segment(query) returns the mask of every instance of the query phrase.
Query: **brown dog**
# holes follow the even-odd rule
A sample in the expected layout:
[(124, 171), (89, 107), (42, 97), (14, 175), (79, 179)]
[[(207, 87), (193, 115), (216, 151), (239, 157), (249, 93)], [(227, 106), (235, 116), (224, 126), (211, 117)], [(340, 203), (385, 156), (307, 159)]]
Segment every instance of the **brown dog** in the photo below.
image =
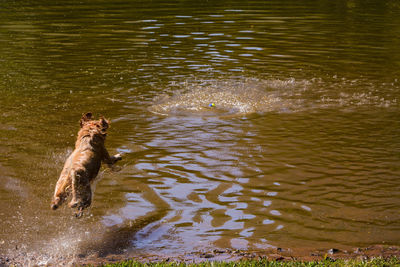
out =
[(75, 149), (65, 162), (64, 167), (57, 182), (54, 195), (51, 204), (51, 209), (56, 210), (72, 192), (72, 198), (69, 204), (69, 208), (78, 208), (77, 216), (81, 216), (83, 210), (91, 205), (92, 195), (92, 191), (91, 184), (95, 179), (99, 171), (102, 161), (106, 163), (110, 167), (117, 161), (122, 159), (119, 154), (110, 157), (105, 147), (106, 130), (109, 128), (109, 121), (102, 117), (98, 120), (92, 120), (92, 113), (87, 113), (82, 116), (80, 123), (81, 128), (78, 134), (77, 140), (75, 144)]

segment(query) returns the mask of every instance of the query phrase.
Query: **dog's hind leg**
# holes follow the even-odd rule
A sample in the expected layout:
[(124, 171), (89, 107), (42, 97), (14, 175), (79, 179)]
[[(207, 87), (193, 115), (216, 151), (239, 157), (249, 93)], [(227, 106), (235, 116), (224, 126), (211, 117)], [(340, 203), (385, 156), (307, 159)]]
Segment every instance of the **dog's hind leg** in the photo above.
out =
[(51, 207), (54, 211), (55, 210), (60, 206), (61, 206), (68, 196), (70, 192), (71, 186), (71, 178), (67, 173), (63, 172), (57, 182), (53, 198), (51, 203)]
[(72, 198), (69, 204), (69, 207), (73, 208), (77, 208), (81, 211), (85, 208), (89, 207), (91, 204), (92, 197), (92, 193), (89, 179), (86, 174), (84, 170), (77, 170), (73, 176), (72, 181)]

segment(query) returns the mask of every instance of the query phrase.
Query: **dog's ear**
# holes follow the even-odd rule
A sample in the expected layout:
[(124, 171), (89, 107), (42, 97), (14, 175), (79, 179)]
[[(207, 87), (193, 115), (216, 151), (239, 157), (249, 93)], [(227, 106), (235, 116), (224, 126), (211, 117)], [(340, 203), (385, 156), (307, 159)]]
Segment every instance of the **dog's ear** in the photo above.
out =
[(83, 126), (86, 122), (90, 121), (92, 117), (92, 113), (90, 112), (84, 114), (83, 115), (80, 121), (80, 126), (83, 127)]
[(107, 130), (109, 127), (110, 122), (102, 116), (100, 118), (100, 123), (103, 131)]

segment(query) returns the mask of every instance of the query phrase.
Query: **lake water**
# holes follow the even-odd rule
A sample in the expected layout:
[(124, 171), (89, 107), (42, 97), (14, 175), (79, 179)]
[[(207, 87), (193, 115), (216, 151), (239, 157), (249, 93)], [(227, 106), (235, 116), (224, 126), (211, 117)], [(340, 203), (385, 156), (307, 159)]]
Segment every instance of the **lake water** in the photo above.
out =
[[(33, 258), (39, 263), (50, 263), (76, 256), (85, 257), (95, 252), (104, 255), (111, 253), (143, 253), (176, 255), (219, 248), (258, 250), (277, 247), (296, 249), (336, 248), (345, 249), (381, 244), (400, 245), (400, 8), (398, 1), (293, 1), (52, 1), (0, 1), (0, 256)], [(71, 209), (50, 210), (50, 200), (64, 161), (73, 148), (81, 114), (88, 111), (103, 115), (112, 121), (106, 144), (110, 153), (124, 153), (119, 173), (104, 169), (100, 175), (91, 209), (80, 219), (74, 219)]]

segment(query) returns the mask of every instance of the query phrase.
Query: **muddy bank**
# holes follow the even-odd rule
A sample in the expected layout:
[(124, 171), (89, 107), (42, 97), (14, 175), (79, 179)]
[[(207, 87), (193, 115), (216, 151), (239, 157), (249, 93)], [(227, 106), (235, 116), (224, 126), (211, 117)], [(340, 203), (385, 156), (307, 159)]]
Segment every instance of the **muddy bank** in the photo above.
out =
[(340, 259), (349, 259), (366, 260), (378, 257), (387, 258), (395, 256), (400, 258), (400, 247), (395, 246), (376, 245), (364, 248), (355, 248), (351, 250), (341, 250), (336, 248), (315, 250), (299, 249), (294, 250), (285, 248), (273, 248), (266, 250), (253, 251), (222, 249), (217, 249), (210, 251), (194, 251), (186, 254), (178, 255), (142, 254), (133, 255), (128, 253), (101, 255), (101, 253), (83, 254), (76, 255), (73, 257), (61, 257), (57, 259), (46, 259), (45, 255), (38, 257), (33, 257), (23, 254), (12, 257), (5, 255), (0, 256), (0, 266), (9, 266), (13, 265), (18, 266), (40, 266), (44, 265), (49, 266), (91, 265), (98, 266), (107, 263), (113, 263), (121, 261), (133, 259), (139, 262), (170, 262), (197, 263), (207, 261), (231, 261), (250, 260), (267, 259), (273, 261), (318, 261), (328, 258), (333, 261)]
[(326, 250), (322, 249), (313, 251), (301, 250), (296, 250), (281, 248), (273, 248), (261, 251), (249, 251), (225, 249), (217, 249), (212, 251), (204, 252), (197, 251), (176, 257), (172, 257), (164, 256), (165, 257), (145, 255), (137, 258), (138, 261), (150, 262), (155, 261), (175, 261), (189, 263), (194, 263), (206, 261), (229, 261), (267, 259), (274, 261), (289, 261), (293, 260), (304, 261), (315, 261), (322, 260), (328, 257), (333, 260), (340, 259), (359, 259), (363, 260), (378, 257), (386, 258), (395, 256), (400, 257), (400, 247), (384, 246), (372, 246), (365, 248), (356, 248), (351, 251), (341, 250), (333, 248)]

